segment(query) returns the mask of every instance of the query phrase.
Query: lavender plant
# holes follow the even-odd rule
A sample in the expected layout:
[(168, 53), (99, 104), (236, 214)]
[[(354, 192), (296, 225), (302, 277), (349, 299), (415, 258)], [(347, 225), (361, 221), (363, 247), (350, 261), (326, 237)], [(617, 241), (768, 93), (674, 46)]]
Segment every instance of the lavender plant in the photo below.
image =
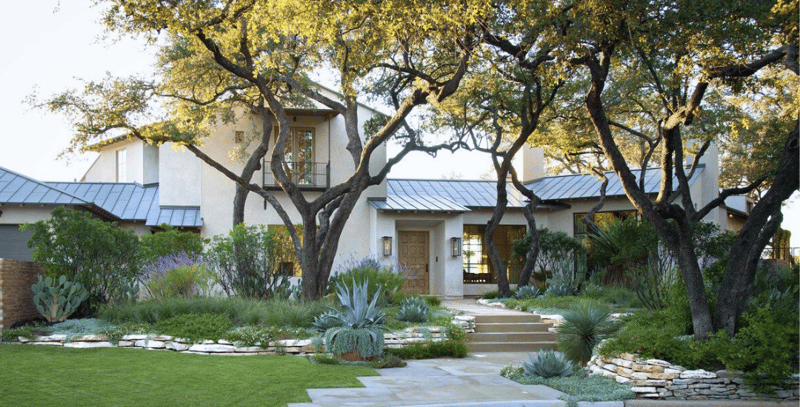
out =
[(161, 299), (175, 297), (186, 297), (209, 293), (214, 281), (214, 273), (205, 264), (201, 256), (180, 251), (160, 257), (143, 268), (142, 283), (152, 297)]

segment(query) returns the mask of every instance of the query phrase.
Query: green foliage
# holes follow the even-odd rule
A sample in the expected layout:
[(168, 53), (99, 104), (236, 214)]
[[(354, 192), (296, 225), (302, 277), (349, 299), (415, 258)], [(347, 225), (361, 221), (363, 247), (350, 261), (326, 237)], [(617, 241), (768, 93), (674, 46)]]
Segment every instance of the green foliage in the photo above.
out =
[(215, 273), (202, 264), (191, 265), (180, 266), (170, 269), (162, 275), (154, 275), (146, 284), (146, 286), (153, 297), (159, 299), (175, 297), (189, 297), (208, 292), (215, 277)]
[(144, 334), (152, 333), (153, 328), (150, 324), (134, 322), (125, 322), (125, 323), (114, 325), (96, 332), (97, 334), (106, 336), (108, 341), (116, 345), (125, 335)]
[(198, 256), (203, 254), (204, 246), (209, 241), (203, 238), (197, 233), (178, 230), (167, 224), (162, 224), (158, 227), (163, 230), (156, 233), (142, 235), (140, 238), (140, 250), (144, 263), (152, 262), (160, 257), (182, 252), (192, 256)]
[(51, 325), (45, 328), (46, 332), (51, 335), (56, 334), (60, 334), (67, 335), (68, 338), (78, 336), (96, 334), (105, 330), (113, 328), (114, 325), (95, 318), (86, 318), (82, 319), (73, 319)]
[(213, 236), (205, 258), (217, 271), (219, 275), (219, 284), (228, 295), (234, 295), (264, 299), (276, 297), (286, 298), (289, 294), (290, 285), (289, 280), (294, 271), (287, 268), (281, 267), (277, 253), (280, 249), (278, 231), (271, 229), (266, 229), (262, 224), (258, 227), (239, 224), (234, 227), (227, 236)]
[(427, 320), (430, 313), (430, 309), (425, 300), (419, 297), (408, 297), (401, 303), (400, 308), (397, 314), (397, 319), (401, 321), (416, 323), (423, 323)]
[(138, 292), (137, 278), (140, 271), (138, 248), (138, 237), (130, 230), (118, 228), (115, 224), (93, 218), (89, 213), (59, 207), (53, 210), (49, 219), (21, 226), (21, 230), (32, 230), (32, 236), (27, 245), (33, 249), (32, 257), (35, 262), (48, 270), (48, 276), (55, 278), (65, 276), (69, 281), (78, 282), (89, 292), (90, 307), (95, 307), (100, 304), (110, 302), (121, 302), (134, 298)]
[(36, 324), (30, 324), (8, 329), (4, 329), (2, 332), (2, 337), (4, 342), (11, 342), (16, 341), (18, 337), (22, 337), (31, 340), (40, 335), (46, 335), (48, 332), (41, 322)]
[(39, 313), (49, 322), (62, 322), (69, 316), (76, 311), (82, 302), (89, 298), (89, 294), (80, 283), (68, 281), (64, 274), (57, 279), (47, 277), (43, 279), (41, 275), (38, 275), (38, 282), (32, 285), (31, 289), (34, 294), (33, 301)]
[(253, 326), (246, 326), (229, 331), (222, 336), (223, 339), (241, 346), (259, 346), (263, 348), (267, 348), (270, 342), (285, 339), (305, 339), (313, 337), (315, 333), (314, 331), (302, 328), (287, 328), (280, 326), (271, 326), (267, 327)]
[(636, 396), (631, 390), (630, 385), (618, 383), (610, 378), (598, 375), (588, 375), (582, 370), (573, 375), (564, 377), (556, 376), (549, 378), (519, 374), (518, 370), (512, 368), (507, 370), (508, 377), (522, 384), (531, 385), (545, 385), (568, 394), (560, 399), (567, 401), (570, 406), (577, 406), (577, 403), (582, 401), (591, 402), (616, 401), (632, 399)]
[(617, 326), (610, 319), (610, 315), (607, 309), (594, 306), (588, 303), (580, 303), (573, 309), (563, 313), (564, 320), (558, 330), (558, 342), (559, 348), (569, 360), (581, 365), (585, 365), (591, 359), (594, 348), (604, 339), (610, 336), (617, 330)]
[(441, 300), (439, 297), (433, 296), (423, 296), (422, 298), (424, 299), (427, 304), (431, 307), (437, 307), (441, 306)]
[(353, 281), (358, 284), (368, 283), (368, 294), (371, 298), (376, 292), (380, 292), (380, 297), (379, 301), (381, 304), (392, 303), (396, 300), (403, 300), (397, 296), (401, 291), (405, 283), (406, 279), (401, 273), (395, 271), (393, 267), (384, 265), (370, 256), (359, 261), (351, 260), (348, 265), (343, 267), (347, 270), (331, 276), (328, 287), (330, 293), (335, 292), (341, 284), (349, 284)]
[(522, 300), (527, 299), (534, 298), (543, 294), (543, 291), (538, 286), (532, 285), (527, 285), (529, 286), (518, 287), (514, 295), (515, 298)]
[(238, 325), (282, 326), (289, 328), (310, 328), (315, 317), (324, 310), (324, 306), (318, 302), (300, 302), (281, 300), (262, 301), (250, 298), (228, 297), (192, 297), (190, 298), (173, 298), (162, 300), (147, 300), (132, 304), (124, 304), (113, 307), (105, 307), (100, 310), (99, 317), (104, 320), (116, 323), (132, 322), (153, 324), (161, 320), (184, 314), (216, 314), (223, 315)]
[(227, 316), (216, 314), (184, 314), (158, 321), (152, 329), (160, 334), (170, 335), (174, 337), (187, 339), (191, 342), (199, 342), (203, 340), (211, 340), (216, 341), (220, 339), (229, 331), (233, 328), (233, 324)]
[(494, 290), (495, 291), (489, 291), (483, 294), (482, 297), (484, 299), (494, 299), (498, 298), (499, 294), (498, 291)]
[[(556, 268), (558, 263), (573, 259), (575, 255), (581, 255), (586, 249), (579, 240), (561, 231), (552, 231), (545, 227), (538, 228), (539, 246), (539, 251), (536, 263), (538, 280), (544, 281), (547, 271), (552, 271)], [(524, 259), (531, 248), (532, 238), (529, 232), (524, 238), (513, 242), (512, 251), (513, 256), (519, 259)]]
[(595, 299), (575, 296), (569, 296), (559, 297), (546, 295), (526, 300), (510, 300), (505, 303), (507, 307), (512, 308), (519, 309), (526, 312), (535, 310), (540, 313), (549, 314), (562, 314), (580, 304), (585, 303), (598, 307), (605, 308), (610, 308), (609, 304)]
[(527, 375), (547, 378), (559, 376), (560, 377), (572, 375), (574, 370), (572, 362), (566, 358), (563, 354), (555, 352), (551, 350), (542, 350), (535, 355), (529, 354), (529, 362), (522, 362), (522, 367)]
[(623, 286), (603, 286), (592, 283), (586, 283), (579, 292), (580, 297), (594, 299), (611, 305), (616, 308), (621, 309), (642, 308), (641, 303), (633, 290)]
[(386, 355), (393, 355), (405, 360), (418, 359), (453, 358), (463, 358), (467, 356), (467, 350), (466, 346), (462, 340), (456, 340), (451, 339), (439, 342), (433, 342), (417, 343), (411, 344), (402, 348), (391, 348), (386, 350)]

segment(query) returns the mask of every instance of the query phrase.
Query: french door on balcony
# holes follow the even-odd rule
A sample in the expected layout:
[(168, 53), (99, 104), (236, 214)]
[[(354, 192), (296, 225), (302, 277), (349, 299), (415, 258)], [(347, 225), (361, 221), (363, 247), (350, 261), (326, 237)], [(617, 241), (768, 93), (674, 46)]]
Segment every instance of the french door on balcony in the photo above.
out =
[(316, 185), (314, 177), (314, 128), (292, 127), (290, 133), (289, 138), (287, 141), (284, 156), (284, 169), (293, 182), (299, 186), (310, 185)]

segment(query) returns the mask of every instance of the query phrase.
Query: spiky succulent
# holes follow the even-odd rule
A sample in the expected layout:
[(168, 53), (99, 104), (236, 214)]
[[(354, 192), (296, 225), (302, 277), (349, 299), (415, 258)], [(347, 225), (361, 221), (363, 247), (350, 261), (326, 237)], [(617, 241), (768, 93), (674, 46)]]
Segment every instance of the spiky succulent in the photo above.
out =
[(550, 285), (547, 289), (546, 294), (547, 296), (556, 297), (572, 296), (577, 294), (577, 289), (571, 285), (560, 283), (562, 284), (558, 284)]
[(543, 293), (539, 287), (531, 285), (526, 286), (518, 287), (515, 293), (515, 299), (529, 299), (537, 297)]
[(421, 323), (427, 321), (430, 311), (430, 309), (425, 300), (419, 297), (409, 297), (403, 301), (397, 314), (397, 319), (403, 321), (415, 323)]
[(544, 378), (557, 377), (564, 377), (572, 375), (574, 371), (572, 362), (568, 360), (563, 354), (549, 350), (539, 351), (536, 355), (529, 355), (529, 361), (521, 363), (525, 373), (531, 376), (539, 376)]

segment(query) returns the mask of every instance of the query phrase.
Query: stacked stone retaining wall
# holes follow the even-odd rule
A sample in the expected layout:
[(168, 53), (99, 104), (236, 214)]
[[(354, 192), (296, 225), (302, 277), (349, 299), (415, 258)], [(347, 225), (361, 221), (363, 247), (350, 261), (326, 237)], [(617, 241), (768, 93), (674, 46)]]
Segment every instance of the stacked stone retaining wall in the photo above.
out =
[(772, 387), (775, 391), (774, 396), (754, 392), (745, 382), (742, 372), (726, 371), (709, 372), (704, 370), (689, 370), (662, 360), (654, 359), (643, 360), (632, 354), (624, 353), (615, 358), (593, 357), (587, 366), (592, 374), (599, 374), (614, 378), (617, 382), (630, 384), (634, 393), (640, 398), (675, 400), (771, 400), (775, 399), (790, 400), (798, 400), (800, 392), (796, 376), (793, 380), (793, 385), (785, 387)]
[[(194, 343), (187, 340), (166, 335), (125, 335), (116, 343), (110, 342), (107, 337), (100, 335), (90, 335), (70, 336), (57, 334), (46, 336), (40, 336), (30, 339), (19, 336), (18, 341), (23, 344), (57, 346), (76, 348), (89, 348), (110, 347), (133, 348), (157, 350), (170, 350), (183, 353), (202, 354), (237, 355), (269, 355), (282, 354), (305, 355), (318, 352), (311, 339), (288, 339), (271, 342), (265, 346), (244, 346), (223, 340)], [(447, 339), (446, 328), (440, 327), (411, 327), (401, 331), (384, 334), (385, 348), (401, 348), (412, 344), (430, 341), (439, 342)], [(460, 316), (454, 322), (469, 330), (474, 317)]]
[(39, 314), (32, 300), (31, 285), (37, 282), (39, 274), (46, 273), (44, 269), (34, 263), (0, 258), (0, 331), (10, 328), (16, 323), (37, 318)]

